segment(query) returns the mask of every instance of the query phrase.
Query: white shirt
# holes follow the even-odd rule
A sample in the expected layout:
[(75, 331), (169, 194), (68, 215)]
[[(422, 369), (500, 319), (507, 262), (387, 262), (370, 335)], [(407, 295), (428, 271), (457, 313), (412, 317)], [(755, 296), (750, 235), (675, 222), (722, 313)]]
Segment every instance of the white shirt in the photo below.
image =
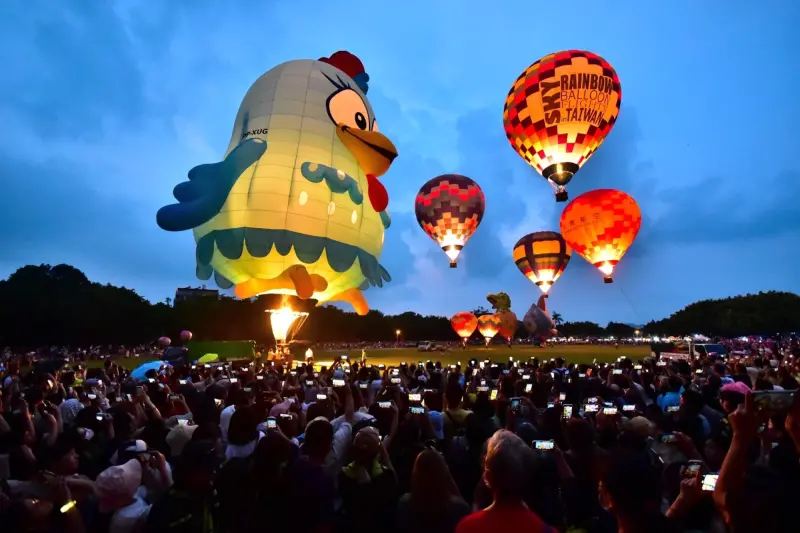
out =
[[(366, 412), (359, 411), (354, 411), (353, 415), (352, 426), (363, 420), (376, 420), (373, 416)], [(346, 422), (344, 415), (340, 416), (340, 417), (333, 419), (331, 423), (335, 432), (338, 430), (342, 423)]]
[(151, 505), (146, 503), (142, 498), (137, 495), (135, 501), (129, 505), (119, 509), (114, 512), (111, 518), (108, 533), (132, 533), (138, 530), (139, 526), (143, 525), (151, 509)]
[(222, 439), (226, 445), (228, 441), (228, 431), (231, 419), (235, 410), (235, 405), (231, 405), (222, 410), (220, 417), (220, 427)]

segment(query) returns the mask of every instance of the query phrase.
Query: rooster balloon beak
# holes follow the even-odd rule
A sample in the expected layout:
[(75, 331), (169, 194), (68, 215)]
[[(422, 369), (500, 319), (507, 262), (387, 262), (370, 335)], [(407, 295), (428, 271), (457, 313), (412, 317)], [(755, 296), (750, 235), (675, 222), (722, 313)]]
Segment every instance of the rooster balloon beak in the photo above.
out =
[(353, 155), (364, 173), (378, 177), (385, 174), (398, 154), (395, 145), (384, 135), (375, 131), (367, 131), (349, 127), (343, 124), (339, 124), (336, 129), (337, 135), (342, 142)]

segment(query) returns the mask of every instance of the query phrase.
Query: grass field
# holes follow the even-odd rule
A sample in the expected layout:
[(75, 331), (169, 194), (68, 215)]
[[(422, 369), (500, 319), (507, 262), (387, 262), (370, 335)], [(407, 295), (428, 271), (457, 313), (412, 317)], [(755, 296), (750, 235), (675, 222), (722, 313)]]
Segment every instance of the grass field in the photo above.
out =
[[(465, 350), (458, 349), (442, 352), (420, 352), (415, 348), (391, 348), (366, 350), (368, 361), (372, 364), (396, 365), (404, 361), (408, 362), (427, 361), (427, 360), (440, 361), (444, 364), (453, 364), (459, 361), (465, 362), (471, 359), (484, 360), (506, 361), (510, 356), (516, 359), (527, 359), (536, 355), (540, 360), (561, 357), (575, 363), (591, 363), (595, 358), (600, 362), (612, 362), (622, 355), (636, 360), (650, 355), (649, 345), (615, 347), (602, 345), (562, 345), (543, 348), (526, 345), (519, 345), (509, 348), (502, 346), (494, 346), (489, 348), (469, 347)], [(360, 361), (361, 349), (351, 350), (315, 351), (314, 356), (317, 362), (331, 361), (335, 356), (348, 355), (353, 361)], [(147, 359), (119, 359), (118, 363), (127, 368), (132, 369), (147, 361)], [(103, 361), (91, 361), (88, 366), (101, 366)]]

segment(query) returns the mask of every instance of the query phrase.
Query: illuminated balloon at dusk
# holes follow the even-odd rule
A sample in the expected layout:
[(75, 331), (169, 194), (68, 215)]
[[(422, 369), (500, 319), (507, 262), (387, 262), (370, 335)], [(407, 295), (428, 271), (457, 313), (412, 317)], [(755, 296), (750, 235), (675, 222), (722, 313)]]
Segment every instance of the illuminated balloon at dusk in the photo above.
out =
[(191, 340), (193, 335), (191, 331), (187, 330), (184, 330), (180, 332), (180, 337), (183, 342), (187, 342)]
[(163, 336), (158, 339), (158, 343), (163, 347), (167, 347), (171, 344), (171, 340), (169, 337)]
[(551, 231), (540, 231), (522, 237), (515, 245), (513, 249), (513, 258), (519, 270), (545, 294), (560, 276), (568, 265), (571, 255), (571, 249), (559, 233)]
[(257, 79), (247, 92), (234, 121), (233, 134), (222, 162), (196, 166), (189, 173), (189, 181), (178, 184), (172, 192), (179, 203), (161, 208), (156, 216), (159, 226), (168, 231), (193, 230), (196, 242), (196, 276), (205, 281), (212, 276), (222, 289), (233, 288), (236, 296), (243, 299), (263, 294), (283, 294), (325, 301), (348, 301), (360, 315), (369, 311), (362, 290), (392, 279), (379, 261), (390, 219), (387, 209), (389, 195), (379, 180), (398, 154), (394, 144), (378, 130), (375, 114), (367, 97), (369, 78), (359, 58), (347, 52), (337, 52), (330, 57), (317, 60), (294, 60), (275, 67)]
[(467, 312), (458, 312), (451, 319), (451, 325), (458, 336), (465, 340), (473, 334), (478, 325), (478, 318), (473, 313)]
[(499, 334), (506, 338), (509, 344), (510, 345), (516, 333), (518, 322), (517, 316), (510, 310), (496, 312), (495, 316), (499, 319), (500, 324), (499, 327)]
[(423, 185), (416, 197), (415, 210), (417, 221), (428, 236), (438, 243), (450, 260), (450, 267), (455, 269), (457, 259), (464, 246), (477, 229), (483, 217), (485, 206), (484, 194), (476, 182), (467, 177), (455, 174), (447, 174), (432, 179)]
[(566, 201), (568, 197), (565, 186), (599, 147), (613, 127), (619, 114), (621, 102), (621, 87), (619, 77), (610, 64), (601, 57), (588, 51), (570, 50), (547, 55), (531, 65), (515, 81), (505, 101), (503, 119), (505, 132), (514, 150), (556, 188), (556, 201)]
[(478, 329), (482, 336), (484, 336), (487, 346), (491, 340), (500, 330), (501, 322), (499, 318), (493, 314), (488, 315), (483, 315), (478, 318)]
[(561, 232), (565, 240), (576, 252), (602, 272), (606, 283), (613, 283), (612, 275), (615, 267), (634, 241), (641, 227), (641, 212), (635, 200), (624, 192), (608, 189), (599, 189), (582, 194), (569, 203), (562, 213), (560, 224)]

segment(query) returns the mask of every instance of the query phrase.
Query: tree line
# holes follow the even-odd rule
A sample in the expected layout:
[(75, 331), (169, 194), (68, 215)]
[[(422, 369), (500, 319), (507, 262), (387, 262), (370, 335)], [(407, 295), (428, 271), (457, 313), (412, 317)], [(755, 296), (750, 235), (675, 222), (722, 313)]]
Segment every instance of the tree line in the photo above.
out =
[[(252, 340), (265, 343), (274, 342), (265, 310), (278, 308), (285, 299), (295, 310), (307, 310), (310, 315), (297, 333), (297, 338), (320, 342), (393, 341), (399, 337), (401, 341), (438, 340), (459, 340), (450, 325), (449, 317), (423, 315), (410, 311), (397, 315), (386, 315), (374, 309), (362, 317), (332, 306), (314, 307), (315, 302), (277, 295), (267, 295), (251, 300), (243, 300), (222, 296), (218, 298), (197, 298), (171, 305), (169, 301), (152, 303), (128, 288), (92, 282), (78, 268), (62, 265), (25, 265), (0, 282), (0, 346), (31, 349), (48, 345), (88, 346), (101, 344), (132, 345), (152, 342), (163, 334), (176, 339), (181, 330), (188, 329), (200, 340)], [(641, 334), (682, 335), (698, 332), (714, 336), (786, 333), (800, 330), (800, 295), (772, 291), (717, 300), (706, 300), (694, 303), (664, 319), (646, 324)], [(554, 311), (553, 317), (562, 336), (633, 337), (635, 329), (630, 325), (611, 321), (604, 327), (592, 322), (566, 322)], [(478, 315), (492, 312), (483, 307), (473, 310)], [(516, 336), (526, 337), (527, 333), (521, 324)]]

